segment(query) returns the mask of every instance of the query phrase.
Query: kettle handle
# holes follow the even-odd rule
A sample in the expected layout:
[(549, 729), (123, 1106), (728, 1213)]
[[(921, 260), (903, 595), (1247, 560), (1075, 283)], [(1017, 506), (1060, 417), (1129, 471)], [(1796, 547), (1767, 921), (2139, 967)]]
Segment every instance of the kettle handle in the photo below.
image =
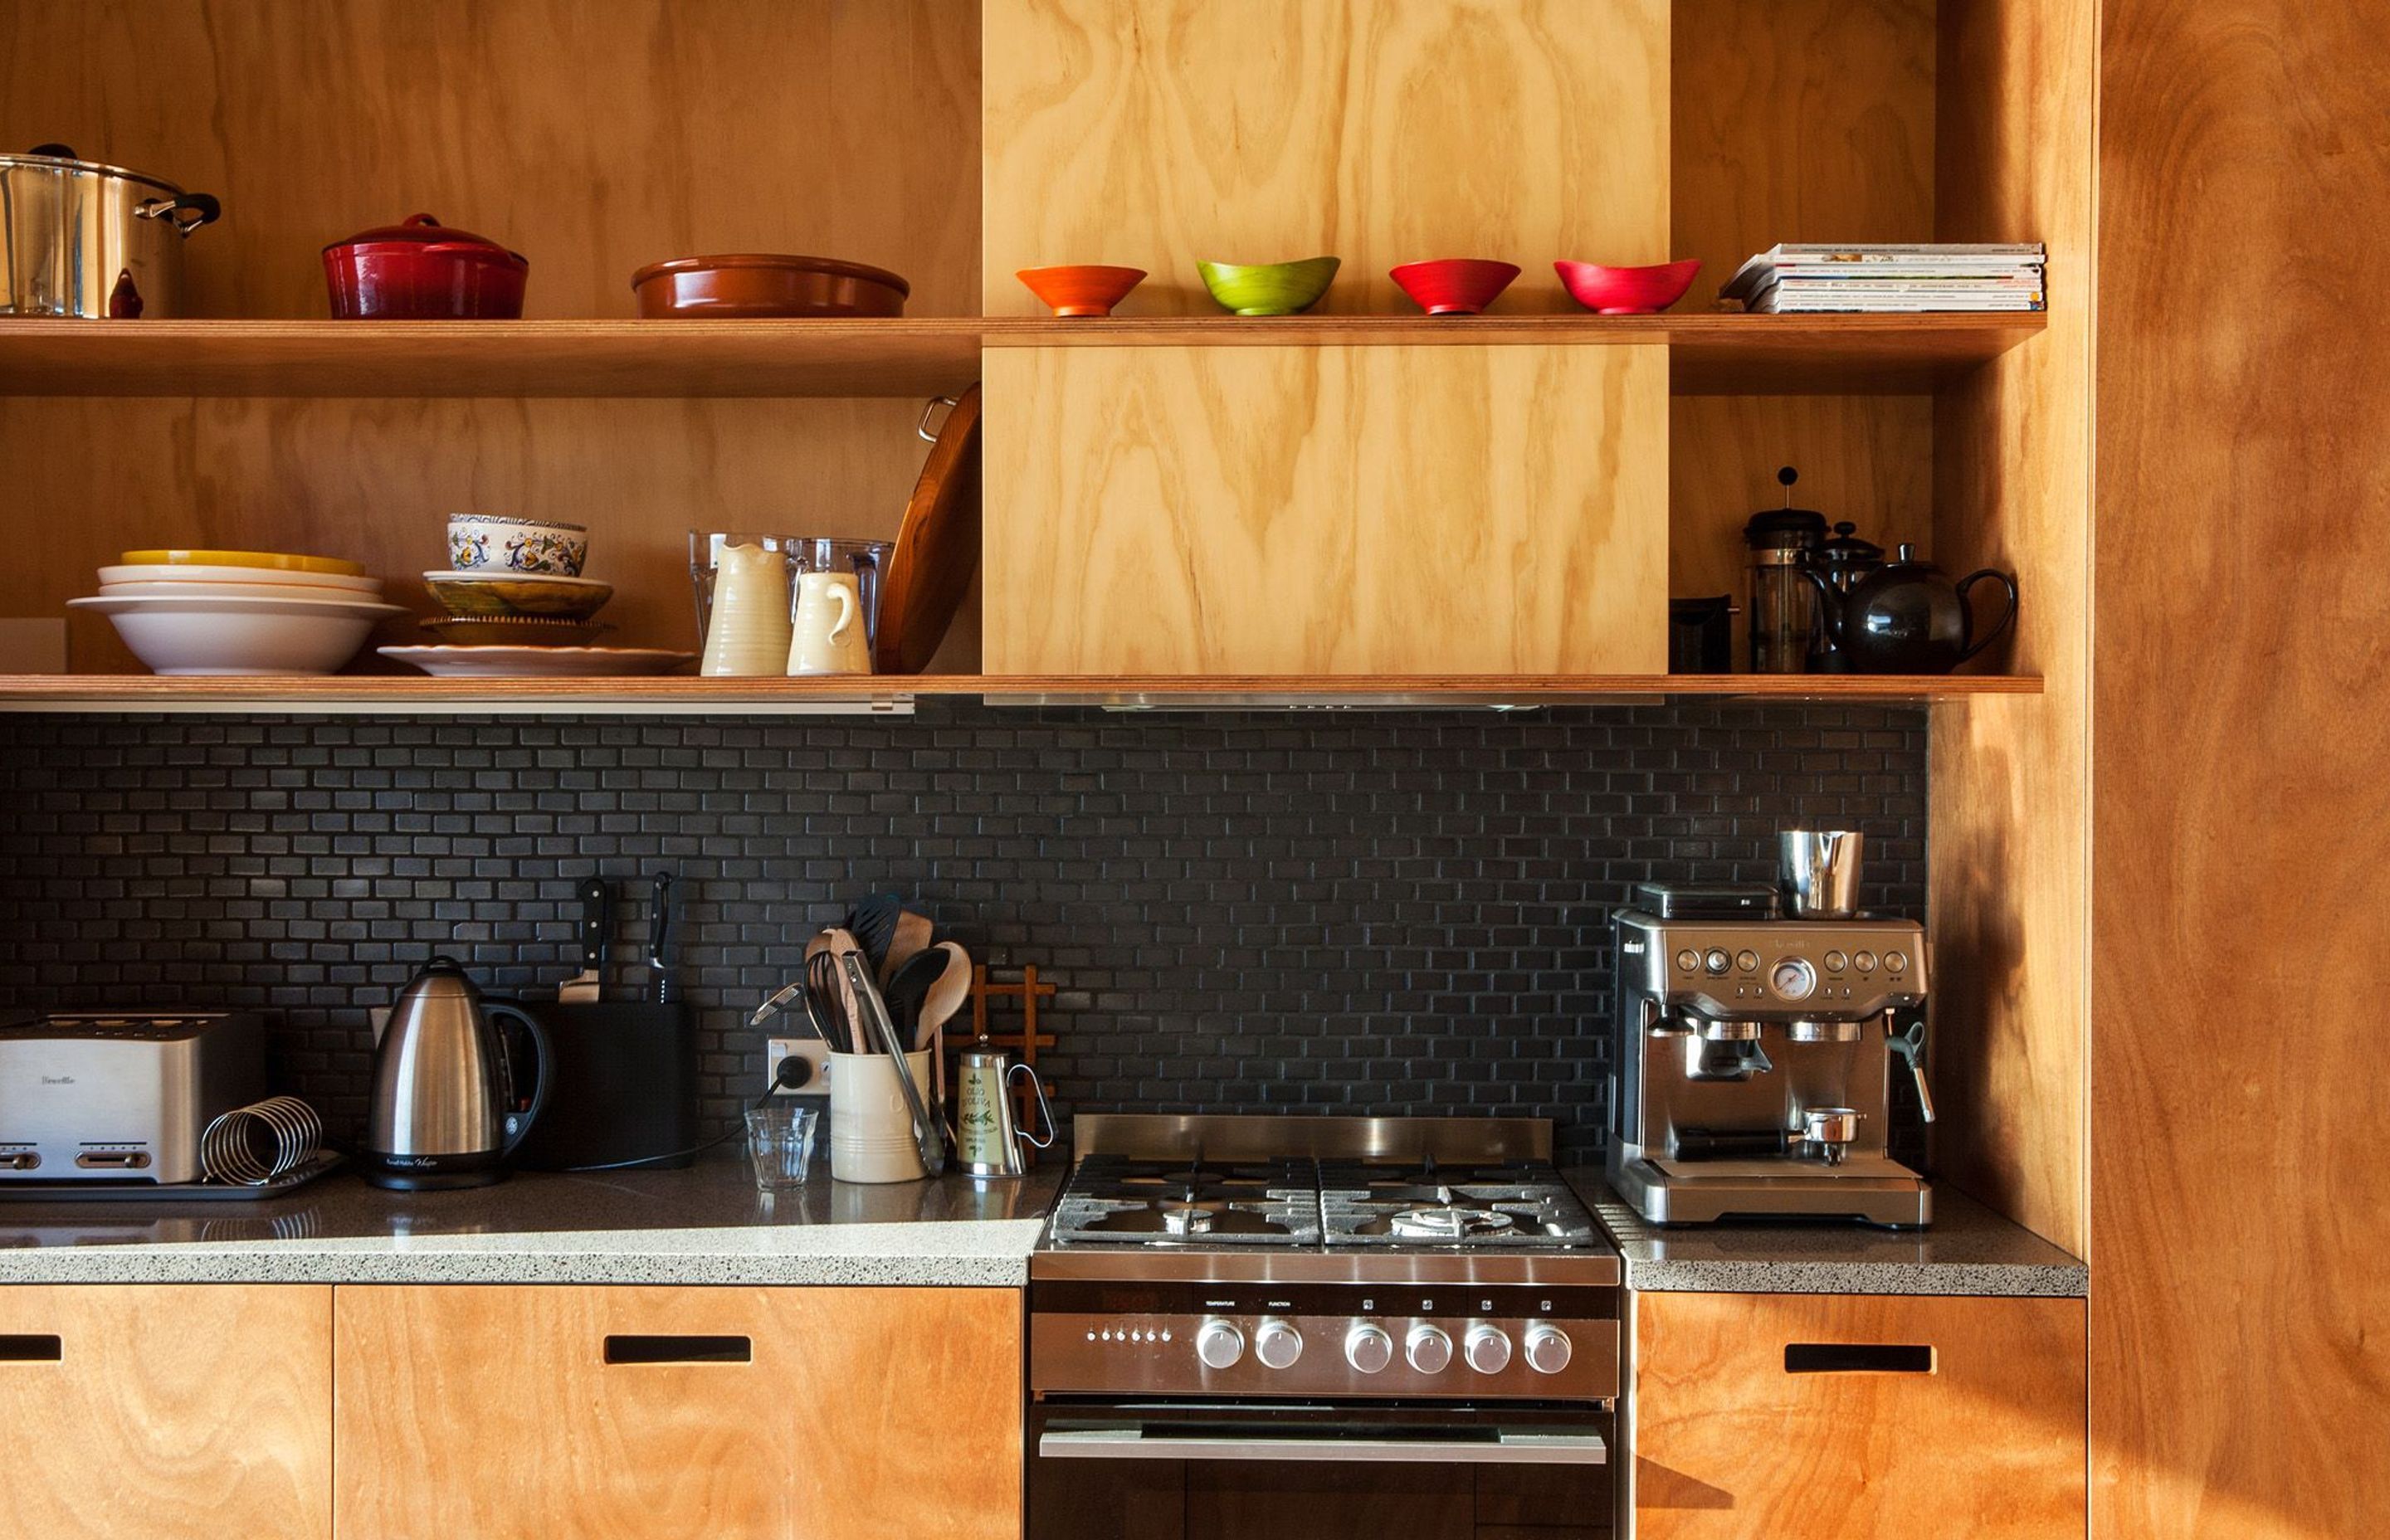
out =
[(539, 1118), (547, 1098), (553, 1080), (553, 1059), (550, 1039), (543, 1024), (527, 1011), (514, 1005), (494, 1000), (483, 1001), (484, 1014), (492, 1019), (509, 1018), (522, 1024), (533, 1045), (535, 1076), (530, 1106), (519, 1115), (509, 1115), (511, 1128), (500, 1150), (501, 1159), (509, 1158)]
[(1026, 1074), (1046, 1128), (1046, 1136), (1042, 1140), (1025, 1129), (1018, 1131), (1018, 1136), (1038, 1150), (1051, 1149), (1059, 1131), (1041, 1080), (1031, 1066), (1025, 1063), (1016, 1062), (1006, 1069), (1004, 1079), (1009, 1084), (1016, 1073)]
[(1969, 600), (1969, 589), (1977, 582), (1987, 579), (1997, 582), (2005, 589), (2006, 606), (1998, 620), (1980, 637), (1965, 648), (1957, 661), (1962, 663), (1973, 658), (2006, 632), (2015, 620), (2019, 603), (2018, 585), (2011, 575), (1989, 568), (1972, 572), (1955, 584), (1963, 613), (1967, 614), (1969, 629), (1972, 628), (1972, 611)]

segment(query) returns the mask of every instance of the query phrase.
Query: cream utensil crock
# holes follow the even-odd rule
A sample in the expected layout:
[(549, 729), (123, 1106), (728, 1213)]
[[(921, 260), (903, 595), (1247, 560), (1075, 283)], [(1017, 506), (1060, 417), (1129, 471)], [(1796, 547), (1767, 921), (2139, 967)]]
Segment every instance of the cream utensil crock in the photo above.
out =
[[(829, 1055), (830, 1169), (835, 1180), (851, 1183), (888, 1183), (923, 1180), (929, 1174), (923, 1163), (907, 1101), (897, 1080), (893, 1059), (886, 1054), (833, 1054)], [(904, 1067), (926, 1103), (930, 1094), (930, 1052), (906, 1053)]]

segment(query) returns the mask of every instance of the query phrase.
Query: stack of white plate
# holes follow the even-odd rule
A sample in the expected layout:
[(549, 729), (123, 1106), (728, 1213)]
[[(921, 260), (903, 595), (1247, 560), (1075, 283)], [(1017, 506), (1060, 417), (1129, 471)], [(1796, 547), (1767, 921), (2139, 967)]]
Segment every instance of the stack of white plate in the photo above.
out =
[(267, 552), (163, 550), (126, 552), (122, 564), (99, 568), (99, 594), (69, 601), (69, 607), (108, 615), (129, 648), (155, 673), (163, 675), (323, 674), (337, 671), (359, 650), (379, 621), (405, 610), (379, 600), (380, 580), (366, 576), (357, 564), (335, 558)]

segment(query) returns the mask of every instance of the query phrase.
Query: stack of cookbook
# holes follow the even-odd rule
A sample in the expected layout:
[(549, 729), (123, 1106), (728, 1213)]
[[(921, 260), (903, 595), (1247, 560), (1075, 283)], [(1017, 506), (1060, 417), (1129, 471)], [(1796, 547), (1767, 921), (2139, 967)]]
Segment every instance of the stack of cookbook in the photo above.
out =
[(2039, 244), (1867, 244), (1844, 246), (1786, 242), (1749, 259), (1720, 290), (1721, 299), (1741, 301), (1748, 312), (1765, 314), (1870, 313), (1875, 314), (2026, 312), (2043, 310), (2045, 248)]

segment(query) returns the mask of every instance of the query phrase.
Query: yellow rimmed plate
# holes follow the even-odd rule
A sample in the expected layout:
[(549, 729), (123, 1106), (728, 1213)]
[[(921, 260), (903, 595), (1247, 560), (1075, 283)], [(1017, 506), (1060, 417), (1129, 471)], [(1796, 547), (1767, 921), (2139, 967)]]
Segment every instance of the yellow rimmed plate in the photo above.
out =
[(166, 548), (124, 551), (121, 558), (123, 565), (192, 565), (274, 570), (355, 577), (366, 575), (363, 564), (341, 558), (299, 554), (230, 550)]

